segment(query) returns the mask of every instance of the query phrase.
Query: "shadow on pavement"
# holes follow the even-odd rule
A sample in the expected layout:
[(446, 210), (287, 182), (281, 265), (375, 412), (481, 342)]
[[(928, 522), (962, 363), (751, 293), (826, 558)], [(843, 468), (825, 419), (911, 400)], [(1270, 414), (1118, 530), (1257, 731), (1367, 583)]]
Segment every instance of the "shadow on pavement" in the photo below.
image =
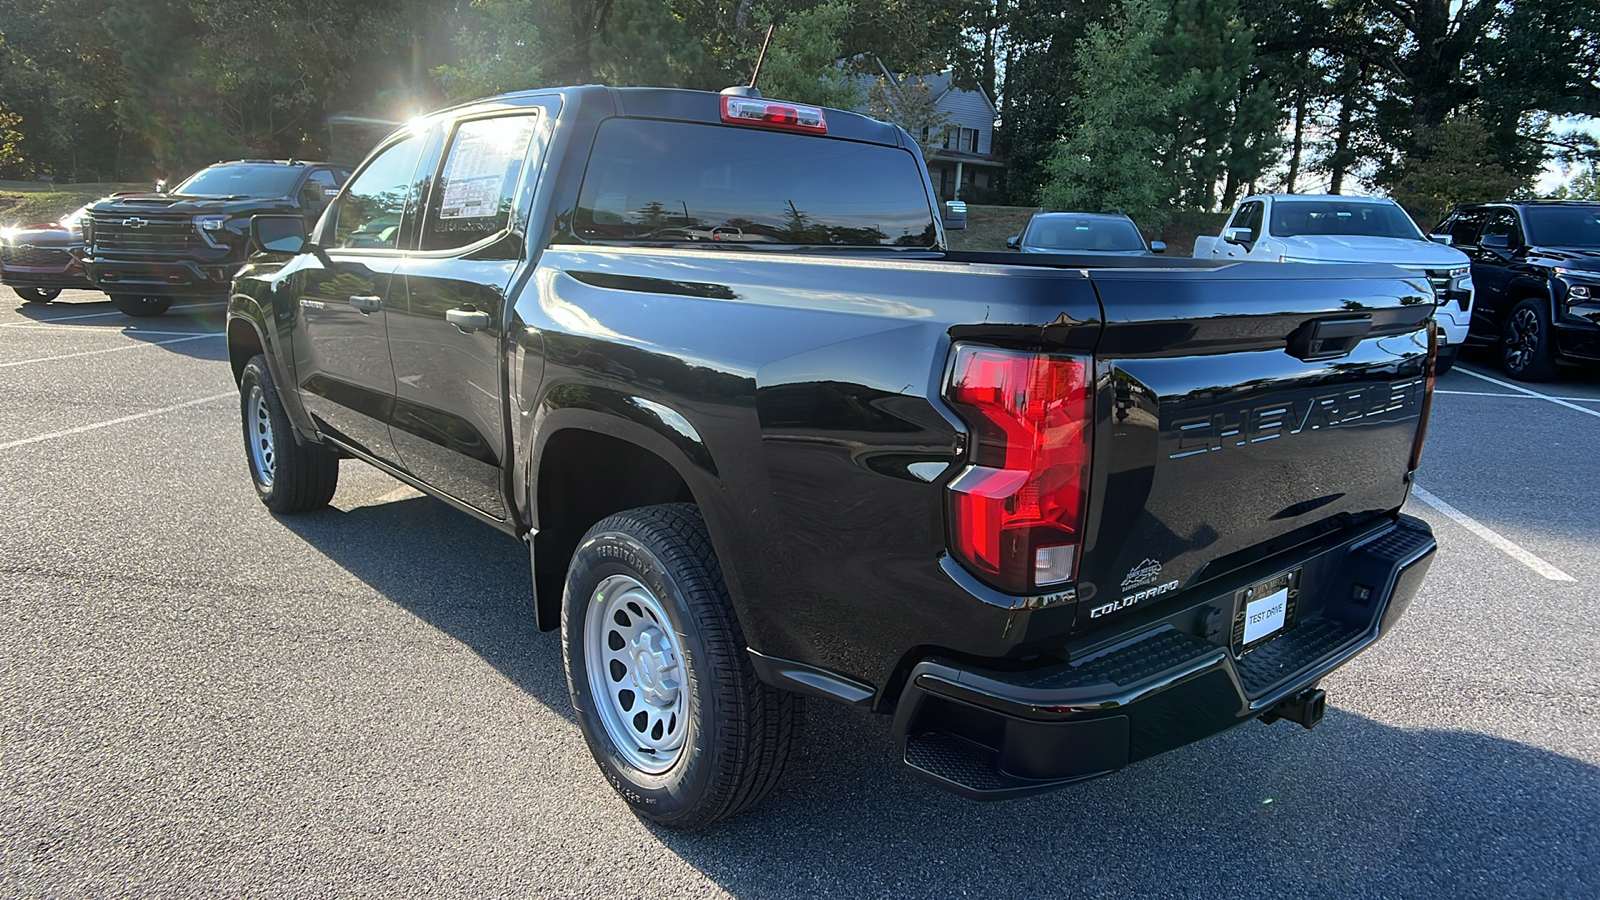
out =
[(279, 518), (281, 523), (342, 567), (424, 621), (466, 645), (531, 696), (572, 721), (557, 637), (537, 631), (533, 617), (529, 554), (524, 544), (431, 498), (417, 497), (341, 512), (334, 510), (310, 515)]
[[(814, 701), (802, 753), (772, 796), (754, 810), (708, 832), (686, 834), (653, 828), (660, 841), (732, 894), (742, 897), (847, 896), (1230, 896), (1597, 896), (1600, 879), (1600, 769), (1552, 752), (1472, 732), (1402, 729), (1335, 709), (1316, 731), (1253, 723), (1111, 776), (1041, 797), (995, 805), (968, 802), (916, 781), (900, 764), (883, 718)], [(533, 627), (526, 552), (519, 542), (425, 497), (280, 521), (288, 528), (392, 600), (466, 645), (534, 698), (571, 720), (557, 638)]]
[[(97, 302), (58, 302), (50, 304), (19, 304), (16, 310), (19, 315), (41, 325), (103, 329), (116, 328), (121, 335), (142, 342), (156, 344), (168, 352), (199, 359), (222, 361), (227, 359), (226, 341), (219, 335), (225, 327), (226, 308), (224, 303), (178, 304), (162, 315), (144, 318), (129, 317), (116, 310), (108, 299)], [(189, 334), (195, 335), (193, 339), (183, 340)]]

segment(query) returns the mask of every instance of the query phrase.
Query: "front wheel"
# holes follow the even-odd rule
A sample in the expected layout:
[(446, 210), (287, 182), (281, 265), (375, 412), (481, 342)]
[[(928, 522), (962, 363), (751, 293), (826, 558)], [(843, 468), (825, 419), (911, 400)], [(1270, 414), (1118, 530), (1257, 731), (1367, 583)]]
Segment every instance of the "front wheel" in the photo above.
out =
[(297, 441), (264, 357), (255, 355), (245, 366), (240, 381), (242, 424), (248, 466), (256, 492), (264, 504), (273, 512), (291, 514), (326, 507), (336, 491), (338, 476), (338, 457), (326, 447)]
[(753, 805), (773, 788), (789, 759), (799, 724), (801, 698), (760, 683), (755, 676), (704, 522), (692, 504), (666, 504), (621, 512), (596, 524), (582, 539), (569, 568), (563, 603), (562, 626), (565, 670), (580, 729), (605, 777), (638, 814), (670, 828), (693, 828), (708, 825)]
[(1551, 344), (1553, 338), (1544, 301), (1529, 298), (1520, 303), (1512, 310), (1503, 327), (1502, 366), (1511, 377), (1525, 381), (1547, 381), (1556, 374), (1557, 366)]
[(19, 287), (13, 287), (14, 292), (26, 303), (48, 304), (57, 298), (62, 293), (60, 289), (32, 287)]
[(171, 304), (171, 298), (118, 294), (111, 297), (114, 306), (125, 315), (132, 317), (149, 317), (161, 315), (167, 311)]

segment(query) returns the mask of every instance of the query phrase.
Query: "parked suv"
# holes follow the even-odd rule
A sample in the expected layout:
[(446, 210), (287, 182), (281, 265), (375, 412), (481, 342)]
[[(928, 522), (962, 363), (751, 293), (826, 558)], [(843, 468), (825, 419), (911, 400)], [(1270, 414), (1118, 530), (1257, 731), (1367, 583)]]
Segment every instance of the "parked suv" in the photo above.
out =
[(164, 313), (176, 297), (225, 300), (231, 279), (247, 259), (250, 222), (257, 213), (296, 214), (313, 224), (348, 177), (348, 170), (335, 165), (288, 160), (253, 159), (215, 164), (200, 171), (168, 193), (135, 194), (96, 202), (90, 208), (86, 231), (85, 270), (93, 286), (110, 295), (117, 308), (129, 316), (149, 316)]
[(85, 277), (82, 262), (83, 249), (82, 224), (88, 207), (84, 206), (56, 221), (26, 225), (0, 231), (0, 282), (10, 287), (26, 303), (49, 303), (59, 296), (63, 289), (91, 287)]
[(1600, 361), (1600, 202), (1519, 201), (1462, 205), (1433, 230), (1432, 238), (1467, 252), (1477, 293), (1470, 323), (1469, 341), (1498, 346), (1501, 365), (1511, 377), (1534, 382), (1553, 378), (1559, 364)]
[(1033, 253), (1084, 253), (1131, 256), (1145, 256), (1166, 251), (1164, 242), (1148, 243), (1130, 218), (1120, 213), (1098, 214), (1071, 212), (1047, 213), (1041, 210), (1030, 219), (1022, 234), (1008, 238), (1007, 248)]

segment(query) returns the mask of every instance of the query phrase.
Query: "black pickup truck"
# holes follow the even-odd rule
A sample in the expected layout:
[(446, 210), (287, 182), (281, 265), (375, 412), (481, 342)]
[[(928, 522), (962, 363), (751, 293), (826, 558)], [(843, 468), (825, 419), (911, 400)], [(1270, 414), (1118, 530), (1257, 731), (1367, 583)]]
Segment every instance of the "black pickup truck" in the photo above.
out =
[(891, 124), (749, 95), (594, 86), (508, 95), (439, 113), (381, 143), (308, 236), (297, 217), (256, 217), (252, 263), (236, 279), (226, 328), (251, 476), (265, 505), (282, 514), (320, 508), (333, 496), (341, 457), (364, 461), (529, 544), (537, 624), (561, 629), (568, 683), (581, 729), (606, 778), (640, 814), (672, 827), (700, 826), (745, 808), (770, 790), (788, 760), (805, 694), (886, 713), (911, 770), (970, 798), (1011, 798), (1092, 777), (1256, 718), (1317, 724), (1325, 701), (1316, 683), (1392, 628), (1417, 591), (1436, 549), (1428, 526), (1401, 514), (1420, 452), (1432, 392), (1432, 291), (1393, 267), (1242, 265), (1195, 260), (948, 252), (917, 143)]
[(84, 267), (91, 285), (109, 295), (118, 310), (129, 316), (161, 316), (176, 298), (226, 300), (231, 279), (247, 260), (250, 219), (258, 213), (296, 214), (314, 223), (350, 172), (345, 166), (290, 160), (250, 159), (213, 164), (191, 176), (170, 192), (118, 194), (91, 205), (86, 218)]

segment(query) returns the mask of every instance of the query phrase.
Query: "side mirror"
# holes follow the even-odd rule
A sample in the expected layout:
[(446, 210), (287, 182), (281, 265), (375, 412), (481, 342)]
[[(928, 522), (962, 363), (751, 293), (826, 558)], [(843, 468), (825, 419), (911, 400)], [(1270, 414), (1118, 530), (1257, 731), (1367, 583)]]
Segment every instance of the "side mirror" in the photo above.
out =
[(1511, 243), (1510, 236), (1505, 234), (1485, 234), (1480, 237), (1479, 242), (1479, 247), (1483, 249), (1495, 251), (1508, 251), (1511, 247)]
[(307, 251), (309, 244), (304, 221), (300, 216), (258, 215), (251, 220), (251, 235), (252, 247), (258, 252), (294, 255)]
[(1020, 245), (1020, 235), (1016, 236), (1007, 237), (1005, 244), (1008, 249), (1018, 249)]
[(1165, 252), (1167, 248), (1165, 243), (1161, 241), (1152, 241), (1150, 244), (1150, 249), (1152, 253), (1160, 254)]
[(1430, 240), (1448, 246), (1452, 245), (1454, 241), (1453, 235), (1446, 233), (1435, 233), (1428, 236)]
[(1255, 242), (1255, 234), (1253, 229), (1238, 227), (1228, 227), (1223, 230), (1222, 237), (1225, 242), (1238, 245), (1249, 244)]
[(168, 193), (168, 186), (165, 179), (159, 179), (155, 182), (154, 189), (158, 195), (164, 195)]

